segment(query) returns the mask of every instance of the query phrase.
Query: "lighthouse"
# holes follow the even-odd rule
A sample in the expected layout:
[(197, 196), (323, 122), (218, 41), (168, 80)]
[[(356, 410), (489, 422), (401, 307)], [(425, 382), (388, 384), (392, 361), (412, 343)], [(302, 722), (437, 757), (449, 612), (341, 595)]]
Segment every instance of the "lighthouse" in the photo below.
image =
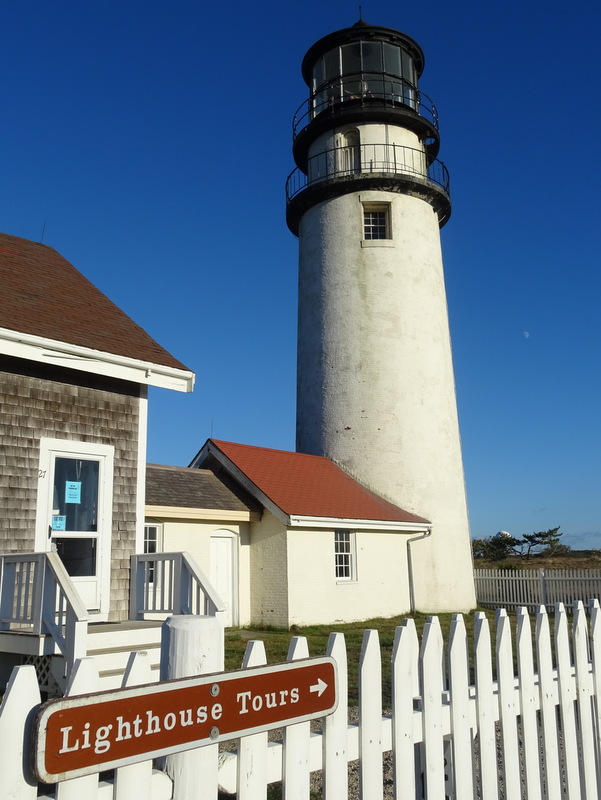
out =
[(297, 408), (297, 451), (331, 458), (350, 475), (387, 500), (432, 522), (430, 536), (407, 539), (416, 608), (429, 611), (466, 610), (475, 606), (469, 529), (439, 228), (448, 221), (451, 211), (448, 170), (438, 158), (440, 140), (437, 107), (418, 86), (424, 67), (424, 54), (418, 43), (403, 32), (360, 22), (330, 34), (311, 45), (302, 62), (302, 74), (310, 93), (293, 118), (293, 154), (296, 167), (287, 180), (287, 225), (299, 240)]

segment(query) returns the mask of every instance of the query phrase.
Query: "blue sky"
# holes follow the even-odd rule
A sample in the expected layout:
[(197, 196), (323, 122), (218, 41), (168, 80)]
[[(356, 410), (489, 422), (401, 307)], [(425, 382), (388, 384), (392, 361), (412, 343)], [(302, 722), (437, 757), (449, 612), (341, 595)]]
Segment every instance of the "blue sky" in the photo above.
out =
[[(303, 53), (321, 36), (358, 20), (358, 5), (340, 0), (212, 4), (180, 0), (24, 1), (1, 4), (0, 230), (54, 246), (172, 353), (198, 374), (194, 394), (150, 391), (149, 461), (186, 465), (208, 437), (294, 450), (297, 244), (284, 220), (284, 181), (292, 168), (290, 120), (308, 92), (299, 72)], [(426, 54), (426, 68), (419, 87), (439, 106), (442, 142), (440, 157), (450, 169), (453, 214), (442, 235), (472, 536), (488, 536), (503, 528), (517, 535), (561, 525), (568, 544), (601, 548), (600, 469), (601, 322), (598, 191), (601, 169), (595, 138), (599, 125), (599, 4), (591, 2), (568, 4), (510, 0), (493, 6), (475, 2), (411, 4), (365, 0), (362, 15), (369, 23), (398, 28), (418, 40)]]

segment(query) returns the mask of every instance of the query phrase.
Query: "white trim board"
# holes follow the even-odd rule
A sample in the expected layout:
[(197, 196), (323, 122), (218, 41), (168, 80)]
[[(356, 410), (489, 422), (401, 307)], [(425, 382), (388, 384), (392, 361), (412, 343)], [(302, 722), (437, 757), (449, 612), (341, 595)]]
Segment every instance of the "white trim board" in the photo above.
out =
[(185, 392), (192, 392), (194, 384), (194, 372), (139, 360), (119, 355), (28, 334), (0, 327), (0, 347), (3, 354), (15, 357), (115, 378), (132, 382)]

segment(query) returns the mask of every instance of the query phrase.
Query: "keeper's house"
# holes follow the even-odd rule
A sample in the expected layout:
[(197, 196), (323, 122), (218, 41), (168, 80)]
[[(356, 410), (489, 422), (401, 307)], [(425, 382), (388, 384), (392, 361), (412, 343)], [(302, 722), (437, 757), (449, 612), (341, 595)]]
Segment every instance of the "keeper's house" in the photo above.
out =
[(194, 376), (50, 246), (0, 234), (0, 446), (0, 553), (57, 552), (90, 615), (99, 620), (121, 620), (128, 616), (130, 555), (142, 551), (147, 424), (147, 386), (151, 385), (191, 392)]

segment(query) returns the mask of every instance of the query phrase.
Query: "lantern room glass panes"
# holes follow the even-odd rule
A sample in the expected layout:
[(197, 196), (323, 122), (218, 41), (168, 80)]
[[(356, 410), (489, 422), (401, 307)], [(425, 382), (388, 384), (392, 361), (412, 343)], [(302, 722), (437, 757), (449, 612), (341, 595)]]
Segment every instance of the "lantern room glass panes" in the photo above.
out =
[(372, 43), (362, 42), (362, 70), (368, 72), (382, 72), (382, 42), (370, 42)]
[(346, 44), (329, 51), (316, 61), (313, 70), (314, 112), (318, 113), (334, 103), (367, 98), (381, 99), (417, 108), (417, 77), (414, 63), (410, 53), (399, 46), (381, 41), (364, 41)]
[(401, 52), (400, 48), (383, 42), (384, 72), (391, 76), (402, 76), (401, 65)]

